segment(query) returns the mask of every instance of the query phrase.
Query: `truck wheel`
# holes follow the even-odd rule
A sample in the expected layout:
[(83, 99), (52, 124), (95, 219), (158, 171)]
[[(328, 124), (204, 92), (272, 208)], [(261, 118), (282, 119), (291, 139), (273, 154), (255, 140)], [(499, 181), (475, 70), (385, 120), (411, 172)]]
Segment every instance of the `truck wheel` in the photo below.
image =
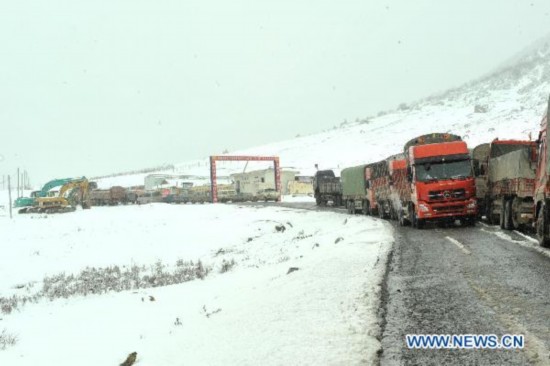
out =
[(502, 204), (499, 217), (499, 225), (501, 229), (505, 229), (505, 216), (506, 202), (503, 198), (502, 200)]
[(382, 203), (378, 206), (378, 215), (380, 219), (386, 219), (387, 215), (386, 215), (384, 207)]
[(473, 227), (476, 225), (477, 217), (478, 216), (473, 216), (469, 217), (466, 217), (462, 222), (464, 226)]
[(510, 230), (514, 229), (513, 228), (512, 221), (512, 200), (508, 200), (504, 202), (502, 215), (505, 217), (503, 219), (504, 225), (503, 229)]
[(392, 203), (393, 202), (389, 202), (390, 208), (390, 216), (392, 220), (398, 220), (399, 217), (398, 212)]
[(416, 212), (414, 215), (415, 227), (416, 228), (420, 230), (422, 230), (424, 228), (425, 224), (425, 220), (424, 219), (420, 219), (416, 216)]
[(414, 206), (412, 206), (411, 209), (411, 215), (410, 215), (412, 222), (411, 221), (412, 227), (413, 227), (417, 229), (423, 229), (424, 225), (424, 220), (417, 217), (416, 212)]
[(398, 217), (399, 225), (403, 227), (408, 225), (408, 220), (405, 219), (404, 210), (402, 209), (400, 209), (398, 213)]
[(347, 201), (347, 210), (348, 214), (354, 215), (355, 213), (355, 205), (354, 201), (350, 200), (351, 201)]
[(511, 212), (510, 213), (512, 229), (517, 230), (520, 228), (520, 218), (521, 214), (522, 206), (523, 203), (521, 198), (517, 197), (515, 197), (511, 202), (510, 207)]
[(486, 216), (487, 220), (490, 225), (498, 225), (499, 223), (499, 218), (493, 212), (493, 205), (492, 205), (490, 200), (487, 200), (486, 207)]
[(364, 201), (363, 202), (363, 214), (366, 215), (371, 215), (370, 201), (366, 200)]
[(538, 242), (540, 246), (545, 247), (550, 247), (550, 241), (548, 224), (548, 215), (546, 205), (542, 204), (541, 208), (539, 210), (536, 223), (536, 233)]

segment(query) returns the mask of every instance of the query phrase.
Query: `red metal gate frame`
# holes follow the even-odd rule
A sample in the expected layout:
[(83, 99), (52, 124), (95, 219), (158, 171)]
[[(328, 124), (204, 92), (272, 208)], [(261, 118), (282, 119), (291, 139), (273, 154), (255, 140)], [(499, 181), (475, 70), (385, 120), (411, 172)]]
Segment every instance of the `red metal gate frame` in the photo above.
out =
[(216, 163), (218, 161), (273, 161), (274, 167), (274, 174), (276, 190), (279, 194), (278, 201), (281, 201), (282, 190), (281, 187), (281, 181), (280, 162), (279, 157), (269, 156), (210, 156), (210, 169), (211, 191), (211, 198), (213, 203), (218, 202)]

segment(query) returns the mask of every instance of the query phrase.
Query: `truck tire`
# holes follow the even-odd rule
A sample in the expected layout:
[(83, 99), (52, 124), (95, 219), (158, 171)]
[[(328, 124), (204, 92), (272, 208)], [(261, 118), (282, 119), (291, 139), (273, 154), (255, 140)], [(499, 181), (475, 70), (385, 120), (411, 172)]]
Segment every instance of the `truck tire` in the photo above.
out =
[(521, 212), (523, 204), (523, 200), (522, 199), (518, 197), (514, 197), (510, 205), (511, 213), (510, 213), (512, 228), (517, 231), (520, 227), (520, 222)]
[(397, 213), (391, 201), (387, 201), (387, 204), (389, 208), (389, 219), (392, 220), (396, 220), (397, 218)]
[(347, 210), (348, 214), (352, 215), (355, 214), (355, 206), (354, 201), (350, 200), (348, 200), (347, 203)]
[(537, 216), (536, 227), (536, 234), (539, 245), (546, 248), (550, 247), (549, 221), (549, 219), (546, 204), (543, 203), (540, 208)]
[(505, 229), (505, 214), (506, 202), (503, 198), (502, 200), (502, 204), (499, 217), (499, 225), (501, 229)]
[(368, 200), (364, 200), (363, 202), (362, 200), (362, 208), (363, 206), (362, 213), (364, 215), (369, 215), (370, 213), (370, 204)]
[(503, 219), (504, 225), (503, 229), (507, 230), (511, 230), (513, 229), (512, 218), (512, 200), (506, 200), (503, 204), (503, 210), (502, 214), (504, 217)]
[(491, 205), (491, 200), (488, 199), (487, 201), (486, 208), (486, 216), (487, 220), (490, 225), (499, 225), (499, 217), (496, 216), (493, 211), (494, 209), (492, 203)]
[(423, 219), (419, 219), (416, 214), (416, 211), (413, 205), (412, 207), (411, 205), (410, 210), (411, 224), (413, 228), (419, 229), (423, 229), (424, 227), (424, 221)]
[(383, 205), (380, 203), (378, 206), (378, 217), (383, 220), (383, 218), (384, 220), (386, 215), (385, 214)]
[(408, 226), (409, 223), (407, 219), (405, 218), (404, 211), (403, 209), (400, 209), (398, 213), (398, 217), (399, 225), (403, 227), (406, 226)]

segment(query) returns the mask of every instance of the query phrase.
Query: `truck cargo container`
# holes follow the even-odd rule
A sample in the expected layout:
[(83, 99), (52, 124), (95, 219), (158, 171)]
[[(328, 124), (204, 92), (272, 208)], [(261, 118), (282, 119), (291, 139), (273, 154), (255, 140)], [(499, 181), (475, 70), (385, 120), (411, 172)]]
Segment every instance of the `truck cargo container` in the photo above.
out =
[(395, 155), (387, 159), (388, 163), (390, 192), (391, 210), (391, 218), (395, 220), (400, 220), (401, 225), (405, 225), (408, 223), (401, 220), (404, 220), (403, 215), (399, 215), (406, 202), (409, 200), (411, 193), (411, 188), (409, 183), (407, 180), (407, 166), (404, 154), (398, 154), (400, 155)]
[(368, 215), (377, 215), (377, 212), (374, 200), (373, 191), (367, 189), (367, 169), (371, 164), (367, 164), (343, 169), (341, 173), (342, 193), (342, 200), (347, 209), (348, 213), (353, 214), (357, 212)]
[(392, 216), (392, 212), (391, 193), (389, 169), (387, 160), (383, 160), (367, 166), (366, 171), (366, 176), (367, 180), (366, 184), (368, 201), (370, 210), (367, 214), (372, 214), (376, 213), (382, 219), (388, 218)]
[(490, 143), (484, 143), (475, 147), (471, 152), (472, 161), (476, 188), (476, 196), (478, 204), (478, 219), (487, 214), (486, 213), (486, 197), (488, 193), (486, 174), (488, 170), (487, 166), (489, 157)]
[(541, 130), (537, 141), (538, 147), (537, 162), (534, 197), (535, 227), (537, 239), (540, 245), (546, 247), (550, 247), (550, 176), (550, 149), (548, 149), (548, 139), (547, 135), (548, 121), (548, 113), (550, 110), (550, 100), (549, 98), (548, 108), (541, 122)]
[(470, 156), (466, 143), (461, 140), (460, 136), (444, 133), (433, 133), (415, 138), (406, 143), (404, 149), (407, 165), (407, 178), (411, 187), (411, 196), (405, 201), (400, 213), (402, 223), (410, 222), (416, 228), (423, 228), (426, 222), (436, 222), (451, 223), (458, 219), (463, 223), (469, 225), (475, 225), (477, 213), (477, 206), (474, 180)]
[(477, 206), (481, 206), (489, 223), (499, 223), (502, 229), (517, 229), (521, 226), (531, 226), (534, 219), (533, 200), (535, 184), (536, 166), (536, 142), (532, 141), (512, 140), (503, 140), (495, 139), (490, 144), (484, 162), (482, 159), (476, 172), (476, 185), (479, 190), (485, 189), (485, 195), (479, 202)]
[(109, 189), (95, 189), (90, 192), (90, 198), (91, 204), (96, 206), (125, 204), (128, 203), (126, 189), (120, 186), (114, 186)]

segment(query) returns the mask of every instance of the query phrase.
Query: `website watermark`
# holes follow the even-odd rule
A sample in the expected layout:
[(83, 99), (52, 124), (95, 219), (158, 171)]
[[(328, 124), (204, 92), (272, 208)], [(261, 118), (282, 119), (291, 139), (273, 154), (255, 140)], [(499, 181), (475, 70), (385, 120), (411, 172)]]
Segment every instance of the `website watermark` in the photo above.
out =
[(408, 349), (523, 349), (525, 345), (525, 340), (524, 335), (518, 334), (507, 334), (500, 336), (493, 334), (409, 334), (405, 336)]

